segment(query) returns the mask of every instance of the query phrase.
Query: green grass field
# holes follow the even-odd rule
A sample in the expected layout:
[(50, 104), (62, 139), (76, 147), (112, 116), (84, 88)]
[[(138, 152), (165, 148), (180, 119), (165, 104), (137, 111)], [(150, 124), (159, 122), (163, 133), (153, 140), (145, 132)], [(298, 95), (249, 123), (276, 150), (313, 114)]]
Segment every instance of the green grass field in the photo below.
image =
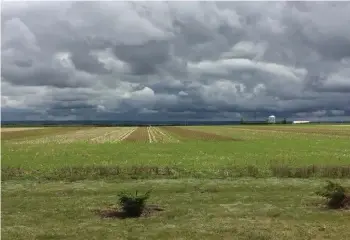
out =
[[(350, 188), (350, 126), (314, 125), (288, 126), (206, 126), (174, 128), (114, 128), (66, 127), (13, 131), (2, 130), (1, 154), (2, 164), (2, 236), (7, 239), (204, 239), (350, 239), (346, 230), (350, 219), (349, 211), (324, 210), (320, 204), (322, 200), (314, 193), (331, 178)], [(117, 203), (117, 195), (120, 190), (143, 191), (153, 189), (150, 202), (163, 206), (166, 210), (140, 219), (101, 219), (93, 210)], [(218, 140), (225, 137), (232, 140)]]

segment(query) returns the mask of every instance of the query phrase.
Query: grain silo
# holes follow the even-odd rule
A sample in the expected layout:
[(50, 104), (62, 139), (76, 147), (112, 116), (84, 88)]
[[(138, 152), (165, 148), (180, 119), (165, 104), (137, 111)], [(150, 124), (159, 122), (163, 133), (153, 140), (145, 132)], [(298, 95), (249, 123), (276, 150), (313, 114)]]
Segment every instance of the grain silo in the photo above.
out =
[(272, 124), (276, 123), (276, 117), (273, 115), (272, 115), (268, 117), (268, 123)]

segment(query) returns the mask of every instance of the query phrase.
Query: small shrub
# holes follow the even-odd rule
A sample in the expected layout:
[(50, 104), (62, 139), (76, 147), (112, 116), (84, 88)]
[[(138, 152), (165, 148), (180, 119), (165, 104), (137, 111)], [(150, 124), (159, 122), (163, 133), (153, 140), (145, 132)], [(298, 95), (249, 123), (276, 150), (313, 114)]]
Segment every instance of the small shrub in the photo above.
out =
[(126, 217), (140, 217), (142, 214), (146, 204), (147, 199), (149, 198), (150, 192), (151, 191), (149, 191), (142, 195), (138, 195), (138, 192), (136, 191), (135, 195), (133, 195), (123, 192), (118, 195), (119, 197), (119, 203)]
[(334, 209), (344, 208), (347, 207), (348, 203), (347, 199), (350, 197), (346, 195), (346, 190), (344, 187), (337, 183), (335, 183), (331, 181), (326, 181), (328, 182), (326, 186), (321, 190), (317, 192), (316, 193), (316, 194), (325, 198), (328, 200), (327, 205), (329, 208)]

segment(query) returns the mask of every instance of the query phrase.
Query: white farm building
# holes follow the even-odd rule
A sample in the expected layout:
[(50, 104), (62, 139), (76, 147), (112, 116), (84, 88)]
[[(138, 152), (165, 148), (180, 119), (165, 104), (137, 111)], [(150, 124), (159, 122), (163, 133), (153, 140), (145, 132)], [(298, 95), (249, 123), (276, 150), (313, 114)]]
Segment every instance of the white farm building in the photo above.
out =
[(310, 123), (310, 121), (293, 121), (293, 124), (305, 124)]
[(273, 115), (272, 115), (268, 117), (268, 123), (274, 123), (272, 124), (276, 123), (276, 117)]

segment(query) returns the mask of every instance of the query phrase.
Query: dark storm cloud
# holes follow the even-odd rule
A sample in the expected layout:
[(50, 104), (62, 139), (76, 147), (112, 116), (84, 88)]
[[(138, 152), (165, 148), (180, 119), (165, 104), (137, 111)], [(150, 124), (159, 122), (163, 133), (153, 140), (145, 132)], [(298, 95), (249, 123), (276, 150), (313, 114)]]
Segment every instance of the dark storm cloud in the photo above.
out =
[(350, 4), (338, 2), (185, 2), (30, 2), (7, 2), (2, 4), (2, 35), (1, 52), (2, 108), (3, 118), (62, 119), (139, 119), (238, 119), (242, 116), (263, 118), (270, 114), (291, 118), (334, 117), (346, 118), (350, 111), (350, 32), (348, 28)]
[(86, 49), (82, 49), (81, 51), (73, 51), (72, 54), (71, 58), (72, 62), (77, 70), (79, 70), (87, 72), (93, 74), (106, 74), (111, 72), (104, 68), (103, 64), (99, 62), (96, 58), (97, 57), (91, 56), (87, 51), (86, 53)]
[(158, 66), (167, 62), (170, 58), (169, 51), (169, 43), (164, 41), (149, 41), (141, 45), (128, 45), (124, 44), (115, 46), (114, 51), (117, 57), (121, 60), (127, 63), (131, 66), (133, 73), (137, 75), (146, 75), (155, 74)]

